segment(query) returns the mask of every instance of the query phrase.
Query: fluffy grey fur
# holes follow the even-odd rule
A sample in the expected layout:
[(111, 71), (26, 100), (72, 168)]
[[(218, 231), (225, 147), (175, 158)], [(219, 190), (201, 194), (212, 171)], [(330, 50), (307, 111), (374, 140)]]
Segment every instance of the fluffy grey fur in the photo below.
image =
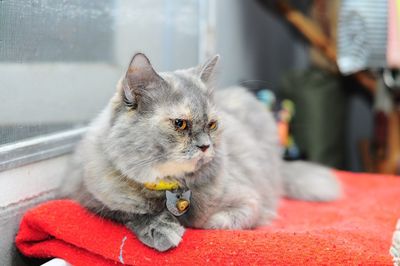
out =
[[(336, 199), (340, 193), (339, 185), (329, 169), (303, 162), (288, 163), (282, 161), (275, 122), (265, 107), (243, 88), (237, 87), (214, 92), (209, 82), (218, 59), (218, 55), (200, 67), (157, 74), (144, 54), (138, 54), (133, 57), (126, 74), (117, 85), (117, 91), (106, 108), (92, 123), (89, 130), (76, 151), (74, 163), (63, 187), (64, 192), (76, 199), (93, 212), (124, 224), (133, 231), (143, 243), (160, 251), (165, 251), (180, 244), (185, 227), (220, 229), (236, 229), (251, 228), (269, 221), (274, 217), (278, 200), (282, 196), (306, 200), (326, 201)], [(165, 209), (165, 192), (148, 190), (143, 186), (143, 182), (151, 182), (170, 175), (184, 183), (192, 192), (191, 208), (183, 216), (175, 217)], [(181, 132), (174, 123), (176, 119), (187, 120), (188, 127)], [(210, 129), (209, 124), (214, 121), (218, 125), (216, 129)]]

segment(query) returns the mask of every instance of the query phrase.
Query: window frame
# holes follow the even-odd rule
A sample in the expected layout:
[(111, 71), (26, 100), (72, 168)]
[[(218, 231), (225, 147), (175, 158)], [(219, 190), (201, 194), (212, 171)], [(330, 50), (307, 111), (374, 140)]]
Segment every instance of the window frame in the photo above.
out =
[(87, 126), (82, 128), (68, 130), (24, 140), (0, 146), (0, 171), (2, 171), (35, 162), (63, 155), (71, 152), (86, 130)]
[[(71, 153), (86, 131), (88, 127), (81, 127), (57, 132), (32, 138), (24, 139), (16, 142), (0, 145), (0, 172), (25, 165)], [(198, 20), (199, 30), (198, 61), (201, 62), (215, 53), (216, 41), (215, 33), (216, 31), (216, 0), (202, 0), (198, 2), (199, 16)]]

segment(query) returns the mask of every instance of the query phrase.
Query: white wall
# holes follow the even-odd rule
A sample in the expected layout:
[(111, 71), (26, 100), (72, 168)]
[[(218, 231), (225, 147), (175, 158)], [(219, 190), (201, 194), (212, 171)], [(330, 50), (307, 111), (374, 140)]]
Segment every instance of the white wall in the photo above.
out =
[(69, 156), (60, 157), (20, 167), (6, 171), (0, 173), (0, 261), (0, 265), (24, 265), (17, 255), (15, 249), (14, 240), (19, 226), (20, 220), (25, 212), (29, 209), (42, 202), (47, 201), (56, 197), (56, 191), (64, 174)]

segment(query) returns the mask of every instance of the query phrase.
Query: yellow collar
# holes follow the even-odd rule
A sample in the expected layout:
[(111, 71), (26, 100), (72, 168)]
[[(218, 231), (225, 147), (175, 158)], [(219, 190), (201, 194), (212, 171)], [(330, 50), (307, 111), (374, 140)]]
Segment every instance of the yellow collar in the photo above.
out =
[(144, 183), (144, 185), (147, 189), (152, 190), (158, 191), (175, 190), (180, 188), (180, 183), (177, 181), (169, 181), (161, 180), (158, 182), (148, 182)]

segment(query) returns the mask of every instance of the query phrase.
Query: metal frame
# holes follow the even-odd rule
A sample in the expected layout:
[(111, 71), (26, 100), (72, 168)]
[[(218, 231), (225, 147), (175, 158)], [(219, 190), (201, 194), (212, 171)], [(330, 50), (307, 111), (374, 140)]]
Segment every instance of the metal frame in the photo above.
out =
[(216, 4), (216, 0), (209, 0), (205, 1), (201, 0), (198, 2), (199, 16), (199, 22), (198, 20), (199, 27), (199, 42), (198, 59), (199, 63), (203, 63), (204, 61), (208, 59), (216, 53), (216, 8), (217, 10)]
[(0, 171), (2, 171), (31, 163), (50, 158), (55, 157), (71, 152), (74, 148), (76, 144), (81, 138), (83, 134), (87, 129), (86, 127), (82, 128), (69, 130), (58, 133), (38, 137), (0, 146)]

